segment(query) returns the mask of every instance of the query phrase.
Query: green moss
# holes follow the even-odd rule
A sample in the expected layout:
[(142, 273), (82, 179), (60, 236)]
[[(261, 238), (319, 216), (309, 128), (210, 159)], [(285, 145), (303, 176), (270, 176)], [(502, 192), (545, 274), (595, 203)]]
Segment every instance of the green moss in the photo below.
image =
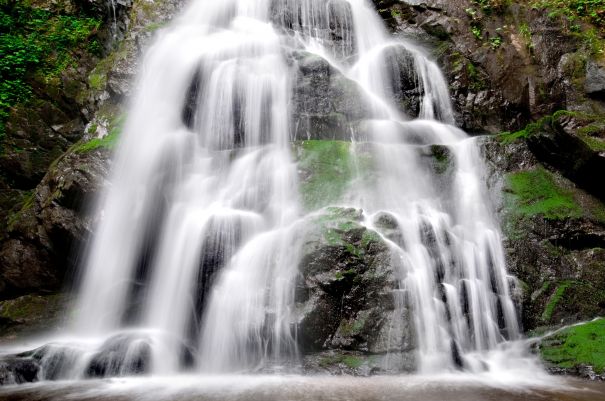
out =
[(552, 124), (553, 120), (553, 116), (546, 116), (535, 122), (529, 124), (521, 130), (514, 132), (505, 132), (499, 135), (499, 137), (502, 143), (507, 144), (512, 143), (520, 139), (525, 139), (545, 129)]
[[(86, 142), (82, 142), (75, 145), (71, 150), (77, 153), (83, 153), (92, 151), (101, 148), (113, 150), (119, 138), (125, 118), (125, 115), (121, 115), (112, 121), (109, 126), (109, 133), (101, 138), (94, 138)], [(91, 132), (95, 132), (97, 128), (96, 124), (91, 125)], [(94, 131), (92, 129), (94, 125)]]
[(145, 31), (149, 32), (153, 32), (159, 29), (166, 27), (168, 24), (167, 20), (163, 22), (153, 22), (148, 25), (145, 27)]
[(98, 91), (104, 89), (106, 85), (107, 81), (107, 74), (95, 68), (90, 74), (88, 78), (89, 85), (92, 90)]
[(362, 358), (351, 356), (347, 356), (343, 358), (342, 362), (348, 367), (354, 369), (361, 367), (364, 363), (364, 361)]
[(29, 295), (14, 299), (0, 302), (0, 318), (2, 318), (18, 322), (27, 320), (34, 319), (38, 316), (46, 313), (48, 308), (53, 307), (63, 301), (64, 296), (59, 294), (54, 295), (45, 295), (47, 296)]
[(550, 130), (553, 124), (560, 123), (562, 118), (569, 117), (574, 118), (580, 126), (576, 131), (576, 136), (581, 139), (592, 149), (596, 151), (601, 151), (605, 150), (605, 116), (564, 110), (559, 110), (552, 115), (546, 116), (535, 122), (528, 124), (524, 129), (514, 132), (504, 132), (499, 135), (500, 141), (504, 144), (512, 143), (519, 140), (526, 139), (539, 132)]
[(582, 216), (582, 210), (575, 201), (572, 193), (562, 188), (557, 185), (552, 174), (540, 167), (533, 170), (525, 171), (509, 174), (507, 177), (507, 189), (515, 198), (516, 208), (516, 212), (524, 215), (531, 216), (540, 214), (546, 218), (555, 220)]
[(299, 168), (305, 172), (306, 178), (302, 180), (301, 189), (303, 204), (307, 210), (315, 210), (321, 207), (338, 202), (346, 190), (352, 178), (352, 172), (350, 148), (350, 143), (342, 141), (333, 141), (311, 140), (298, 143), (299, 155)]
[(543, 359), (548, 362), (562, 368), (573, 368), (582, 364), (592, 366), (597, 373), (601, 373), (605, 371), (605, 319), (598, 319), (598, 320), (576, 326), (570, 327), (543, 340), (540, 347), (540, 352)]
[[(572, 283), (569, 281), (564, 281), (558, 285), (554, 293), (547, 304), (543, 313), (541, 317), (543, 321), (547, 322), (550, 321), (557, 306), (563, 297), (563, 296)], [(549, 282), (545, 284), (550, 284)]]

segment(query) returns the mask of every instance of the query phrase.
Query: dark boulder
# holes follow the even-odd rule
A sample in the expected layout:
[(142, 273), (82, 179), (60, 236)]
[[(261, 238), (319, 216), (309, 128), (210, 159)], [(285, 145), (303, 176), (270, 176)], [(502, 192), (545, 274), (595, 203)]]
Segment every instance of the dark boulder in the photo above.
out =
[[(360, 224), (361, 214), (360, 209), (326, 208), (322, 214), (312, 218), (310, 230), (305, 238), (303, 256), (300, 266), (300, 279), (297, 289), (297, 307), (299, 315), (299, 342), (308, 364), (326, 369), (345, 362), (348, 355), (356, 360), (349, 360), (350, 364), (355, 365), (373, 355), (385, 364), (372, 363), (373, 369), (402, 371), (413, 369), (413, 330), (406, 307), (395, 302), (399, 286), (398, 274), (394, 269), (389, 248), (377, 233)], [(335, 350), (338, 354), (334, 359), (320, 353), (329, 350)], [(387, 355), (391, 355), (392, 366), (385, 365)]]
[(355, 82), (347, 78), (326, 60), (316, 55), (304, 52), (295, 52), (291, 55), (296, 74), (293, 91), (293, 121), (292, 134), (294, 140), (316, 139), (349, 140), (351, 136), (351, 128), (356, 126), (361, 119), (368, 118), (371, 114), (368, 106), (364, 100), (362, 90)]

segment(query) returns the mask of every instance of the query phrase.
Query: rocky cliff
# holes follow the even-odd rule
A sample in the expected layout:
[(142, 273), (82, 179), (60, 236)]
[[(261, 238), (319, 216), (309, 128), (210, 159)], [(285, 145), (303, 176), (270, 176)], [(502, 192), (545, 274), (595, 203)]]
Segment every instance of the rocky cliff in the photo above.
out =
[[(523, 328), (529, 333), (593, 318), (605, 314), (605, 211), (602, 178), (605, 173), (605, 50), (603, 7), (568, 10), (564, 1), (433, 0), (425, 1), (374, 0), (375, 6), (393, 34), (413, 38), (431, 51), (446, 73), (456, 112), (456, 123), (471, 134), (492, 134), (479, 139), (489, 168), (487, 177), (504, 232), (509, 270), (520, 280)], [(28, 326), (36, 313), (15, 313), (15, 307), (41, 295), (58, 293), (77, 264), (75, 249), (84, 246), (94, 221), (85, 204), (105, 185), (112, 149), (119, 134), (123, 110), (142, 49), (180, 5), (178, 1), (66, 2), (5, 3), (2, 7), (2, 33), (13, 31), (21, 46), (52, 46), (35, 38), (58, 34), (73, 37), (53, 50), (41, 50), (36, 60), (15, 60), (29, 72), (22, 76), (1, 76), (8, 82), (21, 82), (23, 87), (2, 101), (0, 216), (5, 222), (0, 237), (0, 300), (0, 324), (3, 328)], [(414, 339), (410, 332), (392, 345), (384, 340), (383, 324), (398, 306), (383, 292), (394, 283), (383, 242), (359, 224), (362, 210), (333, 209), (317, 219), (316, 231), (309, 234), (301, 269), (299, 302), (303, 346), (309, 355), (305, 362), (310, 368), (360, 373), (410, 367)], [(344, 122), (364, 118), (365, 107), (355, 95), (357, 88), (322, 59), (306, 54), (291, 54), (292, 64), (296, 66), (294, 139), (342, 140), (350, 128)], [(338, 154), (338, 141), (331, 148), (298, 141), (294, 146), (303, 166), (303, 201), (312, 207), (317, 198), (339, 190), (338, 175), (312, 162), (321, 159), (339, 170), (338, 161), (323, 160)], [(402, 108), (413, 113), (417, 91), (409, 77), (401, 75)], [(380, 355), (397, 350), (398, 361), (382, 361)], [(51, 296), (49, 303), (62, 303), (63, 297)], [(34, 16), (49, 23), (26, 22)], [(550, 358), (554, 366), (562, 361)]]

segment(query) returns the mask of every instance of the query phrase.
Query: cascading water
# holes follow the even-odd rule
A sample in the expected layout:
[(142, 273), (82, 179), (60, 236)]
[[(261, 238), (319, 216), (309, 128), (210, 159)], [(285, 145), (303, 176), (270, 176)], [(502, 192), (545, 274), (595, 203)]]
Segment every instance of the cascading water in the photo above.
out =
[[(480, 371), (489, 368), (489, 353), (506, 341), (520, 337), (497, 224), (488, 207), (481, 174), (483, 169), (475, 142), (455, 126), (446, 83), (437, 66), (411, 43), (388, 36), (369, 0), (226, 0), (193, 2), (171, 26), (161, 31), (149, 50), (115, 160), (110, 188), (99, 202), (102, 219), (90, 249), (83, 274), (74, 332), (76, 336), (98, 339), (69, 351), (55, 345), (43, 348), (44, 378), (84, 376), (92, 371), (117, 375), (140, 370), (169, 373), (190, 369), (211, 373), (245, 371), (295, 365), (299, 356), (295, 310), (295, 289), (303, 239), (308, 223), (299, 196), (298, 170), (291, 152), (291, 140), (298, 139), (292, 121), (296, 52), (322, 58), (354, 84), (368, 109), (366, 117), (348, 126), (353, 161), (369, 157), (373, 180), (361, 168), (338, 203), (364, 210), (364, 225), (378, 232), (388, 244), (399, 275), (397, 301), (411, 307), (418, 345), (418, 370), (425, 372), (461, 369)], [(446, 177), (436, 175), (425, 161), (426, 149), (438, 149), (451, 163)], [(386, 215), (401, 232), (396, 241), (375, 222)], [(418, 103), (404, 108), (407, 94), (401, 92), (403, 78), (409, 80)]]

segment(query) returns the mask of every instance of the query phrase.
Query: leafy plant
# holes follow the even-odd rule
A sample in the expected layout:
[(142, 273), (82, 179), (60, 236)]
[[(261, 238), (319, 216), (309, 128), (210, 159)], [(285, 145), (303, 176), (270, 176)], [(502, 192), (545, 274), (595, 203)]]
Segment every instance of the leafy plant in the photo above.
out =
[(35, 80), (47, 83), (58, 77), (65, 68), (75, 62), (73, 52), (80, 47), (88, 51), (101, 51), (97, 40), (93, 40), (87, 45), (86, 41), (94, 36), (100, 25), (101, 21), (85, 16), (55, 14), (47, 10), (28, 6), (26, 2), (20, 2), (13, 0), (1, 0), (0, 5), (0, 139), (5, 133), (5, 125), (12, 107), (17, 104), (26, 102), (34, 96), (32, 84)]

